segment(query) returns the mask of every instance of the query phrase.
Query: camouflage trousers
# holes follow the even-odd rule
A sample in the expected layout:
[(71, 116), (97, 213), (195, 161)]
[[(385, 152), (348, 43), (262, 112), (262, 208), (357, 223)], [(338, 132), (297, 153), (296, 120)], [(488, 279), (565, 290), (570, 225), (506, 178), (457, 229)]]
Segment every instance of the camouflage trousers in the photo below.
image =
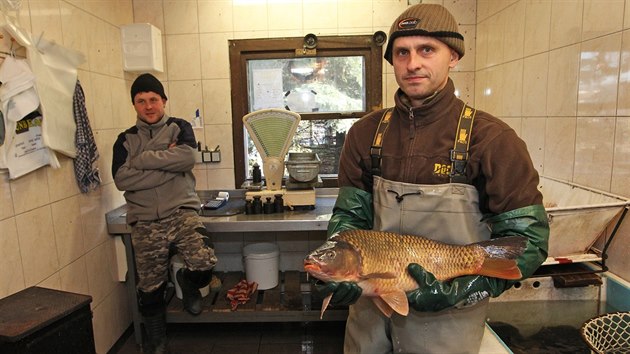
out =
[(138, 221), (132, 228), (131, 235), (138, 279), (137, 288), (144, 292), (152, 292), (168, 280), (169, 260), (170, 251), (173, 246), (182, 258), (187, 269), (194, 271), (211, 270), (215, 265), (217, 261), (210, 235), (201, 221), (196, 211), (187, 209), (179, 209), (171, 215), (163, 219), (151, 221)]

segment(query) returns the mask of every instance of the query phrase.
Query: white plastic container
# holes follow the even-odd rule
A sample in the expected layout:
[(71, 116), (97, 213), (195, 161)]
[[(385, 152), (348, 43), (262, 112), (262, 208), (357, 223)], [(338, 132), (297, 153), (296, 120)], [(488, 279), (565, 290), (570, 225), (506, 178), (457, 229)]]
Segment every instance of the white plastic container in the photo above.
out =
[(279, 259), (279, 250), (277, 245), (272, 243), (256, 243), (247, 245), (243, 249), (243, 259), (247, 282), (257, 282), (259, 291), (273, 288), (278, 285)]
[[(177, 271), (185, 267), (183, 259), (178, 255), (174, 255), (171, 259), (170, 267), (171, 269), (171, 276), (175, 287), (176, 297), (181, 300), (183, 296), (180, 285), (179, 285), (176, 277)], [(202, 297), (208, 296), (210, 288), (209, 285), (199, 289)]]
[(163, 57), (162, 38), (161, 31), (156, 27), (148, 23), (134, 23), (121, 26), (121, 36), (123, 60), (123, 70), (130, 72), (152, 71), (163, 72)]

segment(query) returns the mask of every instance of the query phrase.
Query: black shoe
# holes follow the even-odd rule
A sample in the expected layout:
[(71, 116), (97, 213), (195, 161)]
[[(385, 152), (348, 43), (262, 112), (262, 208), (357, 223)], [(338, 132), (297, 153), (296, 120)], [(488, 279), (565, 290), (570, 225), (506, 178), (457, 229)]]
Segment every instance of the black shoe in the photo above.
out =
[(185, 269), (180, 269), (176, 274), (177, 281), (182, 291), (182, 298), (184, 309), (193, 315), (199, 315), (202, 311), (202, 298), (201, 293), (198, 287), (194, 284), (188, 280), (184, 273)]
[(171, 352), (168, 350), (166, 338), (164, 338), (158, 343), (146, 343), (142, 348), (142, 353), (145, 354), (168, 354)]
[(166, 321), (164, 312), (149, 316), (143, 316), (144, 327), (146, 332), (146, 338), (142, 346), (142, 354), (167, 354), (169, 353), (167, 345), (166, 326)]

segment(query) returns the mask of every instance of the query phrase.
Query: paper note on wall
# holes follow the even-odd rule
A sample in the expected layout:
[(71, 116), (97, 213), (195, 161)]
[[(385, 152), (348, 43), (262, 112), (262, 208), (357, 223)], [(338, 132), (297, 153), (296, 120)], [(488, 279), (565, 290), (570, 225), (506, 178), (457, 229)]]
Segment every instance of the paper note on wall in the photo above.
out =
[(282, 69), (258, 69), (253, 71), (252, 79), (253, 83), (253, 92), (249, 95), (253, 95), (252, 100), (252, 111), (270, 108), (284, 108), (284, 94), (282, 86)]
[(57, 160), (50, 149), (44, 146), (42, 136), (42, 117), (37, 111), (33, 113), (15, 123), (15, 128), (11, 133), (7, 145), (6, 160), (9, 171), (9, 178), (14, 179), (20, 177), (43, 166), (58, 164)]

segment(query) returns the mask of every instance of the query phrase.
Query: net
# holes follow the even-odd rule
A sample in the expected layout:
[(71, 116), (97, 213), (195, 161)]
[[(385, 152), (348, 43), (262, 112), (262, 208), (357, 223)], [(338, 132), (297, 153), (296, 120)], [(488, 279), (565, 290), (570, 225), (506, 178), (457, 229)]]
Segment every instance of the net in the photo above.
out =
[(599, 354), (626, 353), (630, 353), (630, 312), (612, 312), (590, 319), (583, 324), (580, 330), (581, 335), (583, 339), (594, 352)]

